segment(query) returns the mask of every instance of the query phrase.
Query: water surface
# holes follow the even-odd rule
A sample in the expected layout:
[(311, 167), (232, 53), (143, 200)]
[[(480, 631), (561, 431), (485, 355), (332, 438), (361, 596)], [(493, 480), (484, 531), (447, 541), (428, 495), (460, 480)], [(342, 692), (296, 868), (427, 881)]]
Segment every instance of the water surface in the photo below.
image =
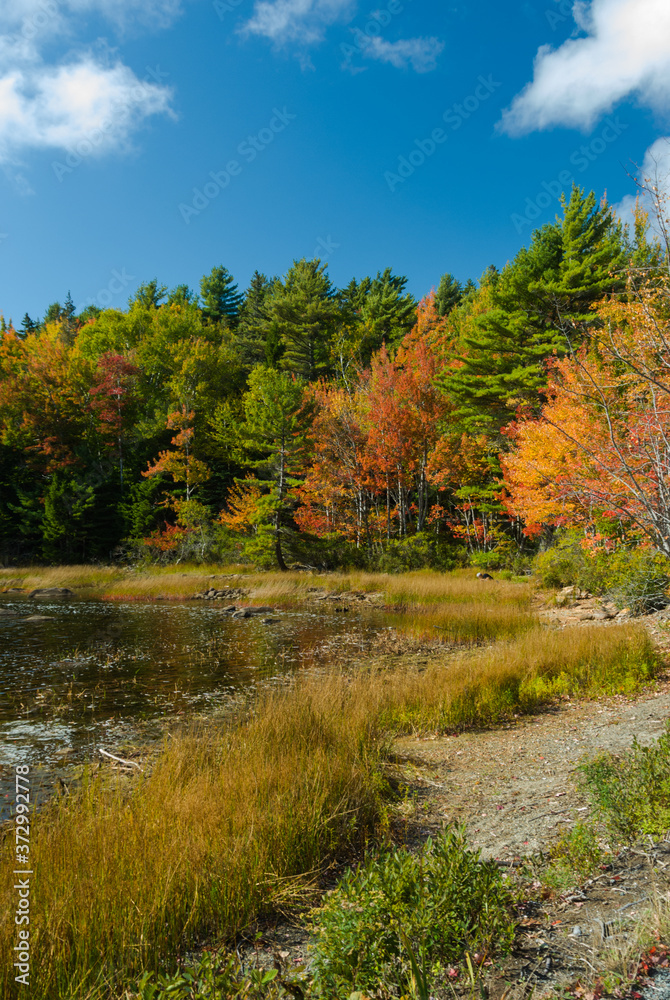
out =
[[(243, 690), (272, 682), (281, 683), (289, 672), (319, 663), (320, 650), (343, 643), (363, 642), (388, 625), (389, 617), (371, 607), (352, 607), (347, 615), (338, 613), (324, 602), (276, 612), (268, 624), (259, 618), (236, 620), (222, 613), (217, 602), (110, 602), (72, 598), (32, 600), (21, 595), (0, 595), (0, 607), (17, 611), (17, 616), (0, 616), (0, 768), (6, 780), (13, 766), (22, 762), (38, 768), (94, 758), (99, 746), (114, 752), (124, 745), (160, 736), (171, 722), (223, 710)], [(45, 620), (27, 621), (28, 615), (43, 615)]]

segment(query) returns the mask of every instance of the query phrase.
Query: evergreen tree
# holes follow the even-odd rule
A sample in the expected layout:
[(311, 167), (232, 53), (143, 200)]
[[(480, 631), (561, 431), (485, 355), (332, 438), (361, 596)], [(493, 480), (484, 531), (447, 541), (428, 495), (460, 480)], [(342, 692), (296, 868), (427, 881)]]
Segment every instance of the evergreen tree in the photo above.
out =
[[(239, 312), (239, 322), (236, 339), (241, 359), (246, 366), (251, 367), (265, 360), (273, 368), (278, 360), (275, 350), (280, 339), (278, 332), (270, 330), (268, 314), (268, 304), (275, 282), (256, 270), (253, 275)], [(269, 355), (266, 349), (267, 345), (271, 348)]]
[(63, 308), (59, 302), (55, 302), (47, 307), (42, 325), (46, 325), (48, 323), (58, 323), (62, 319), (63, 313)]
[(443, 317), (449, 314), (455, 307), (459, 305), (463, 297), (463, 287), (459, 281), (450, 273), (445, 273), (440, 280), (435, 296), (435, 306), (439, 316)]
[(279, 337), (282, 350), (279, 366), (307, 380), (313, 380), (328, 373), (330, 366), (330, 346), (336, 329), (341, 320), (341, 311), (334, 289), (326, 272), (327, 266), (318, 259), (308, 260), (304, 258), (293, 263), (284, 281), (277, 283), (268, 302), (266, 344), (273, 330)]
[(23, 318), (19, 332), (24, 337), (35, 332), (38, 329), (39, 323), (32, 320), (28, 313), (26, 312)]
[(78, 319), (80, 324), (82, 325), (100, 316), (103, 310), (99, 307), (93, 304), (86, 306), (79, 314)]
[(511, 420), (520, 405), (539, 408), (546, 379), (545, 359), (565, 353), (578, 337), (583, 337), (594, 316), (593, 306), (605, 293), (622, 289), (626, 252), (623, 230), (605, 203), (597, 207), (594, 193), (587, 195), (575, 185), (569, 203), (563, 202), (564, 218), (534, 231), (530, 247), (522, 249), (502, 273), (489, 268), (482, 277), (477, 306), (461, 332), (462, 367), (451, 369), (443, 379), (444, 388), (456, 404), (463, 425), (467, 431), (496, 433)]
[(226, 323), (231, 326), (236, 326), (239, 318), (239, 311), (244, 297), (240, 294), (232, 276), (224, 266), (221, 265), (213, 268), (209, 275), (204, 276), (200, 283), (203, 316), (210, 322), (215, 324)]
[(131, 308), (136, 303), (146, 309), (154, 309), (159, 307), (166, 296), (167, 292), (167, 287), (163, 285), (159, 285), (157, 279), (155, 278), (150, 281), (139, 286), (134, 295), (130, 298), (128, 303)]
[(184, 305), (193, 303), (195, 298), (194, 292), (189, 287), (187, 284), (180, 284), (171, 290), (168, 296), (167, 303), (169, 305)]
[(302, 470), (307, 433), (311, 420), (311, 409), (304, 405), (305, 386), (301, 378), (259, 364), (249, 375), (249, 390), (243, 399), (244, 421), (239, 429), (241, 450), (245, 464), (256, 470), (256, 476), (239, 481), (229, 500), (230, 511), (222, 516), (222, 521), (237, 530), (253, 528), (256, 534), (255, 546), (260, 554), (271, 545), (280, 571), (287, 570), (282, 545), (296, 503), (291, 490), (301, 484), (300, 474)]
[(405, 292), (407, 277), (394, 275), (391, 268), (387, 268), (382, 272), (378, 272), (375, 278), (366, 277), (359, 283), (354, 278), (341, 294), (342, 303), (348, 311), (353, 314), (365, 330), (370, 354), (379, 349), (384, 342), (390, 345), (399, 342), (412, 328), (416, 320), (417, 300), (409, 293)]
[(73, 340), (77, 329), (76, 314), (76, 309), (69, 290), (68, 291), (63, 309), (61, 319), (61, 335), (66, 342), (71, 343)]

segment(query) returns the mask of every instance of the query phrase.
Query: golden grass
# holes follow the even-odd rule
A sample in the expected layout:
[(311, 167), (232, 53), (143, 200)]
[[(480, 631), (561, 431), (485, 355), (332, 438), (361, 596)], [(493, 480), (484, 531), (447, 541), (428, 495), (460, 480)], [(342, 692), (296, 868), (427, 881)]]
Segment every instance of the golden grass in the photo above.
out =
[(242, 586), (253, 591), (254, 599), (282, 604), (303, 600), (311, 588), (322, 588), (336, 594), (350, 591), (382, 593), (387, 603), (404, 608), (445, 604), (477, 604), (490, 607), (506, 604), (523, 610), (529, 607), (532, 596), (531, 582), (477, 581), (474, 570), (460, 570), (447, 573), (424, 571), (402, 574), (356, 573), (256, 572), (244, 566), (194, 566), (181, 564), (176, 566), (140, 568), (89, 566), (34, 567), (29, 569), (0, 569), (0, 589), (18, 586), (28, 590), (40, 587), (64, 586), (74, 590), (95, 592), (98, 596), (118, 598), (124, 596), (146, 599), (154, 597), (186, 599), (196, 593), (210, 587)]
[(610, 627), (575, 627), (553, 632), (539, 625), (515, 639), (498, 642), (481, 651), (460, 654), (418, 673), (396, 672), (385, 678), (386, 703), (379, 716), (382, 726), (396, 730), (428, 729), (449, 730), (493, 724), (515, 713), (531, 713), (548, 701), (562, 695), (592, 696), (634, 691), (654, 676), (657, 659), (646, 631), (638, 626), (622, 625)]
[[(31, 996), (39, 1000), (104, 996), (103, 982), (127, 982), (139, 970), (169, 963), (194, 941), (232, 935), (256, 916), (276, 910), (309, 874), (383, 822), (381, 765), (393, 731), (491, 724), (515, 712), (531, 711), (554, 694), (631, 690), (653, 676), (654, 655), (645, 631), (633, 626), (572, 628), (553, 633), (541, 628), (487, 650), (450, 657), (423, 672), (398, 669), (299, 677), (289, 690), (262, 696), (246, 720), (171, 741), (149, 774), (124, 792), (95, 780), (82, 791), (47, 807), (33, 822), (31, 852), (34, 890), (31, 912)], [(14, 943), (12, 839), (6, 838), (0, 872), (0, 950), (8, 956)], [(1, 996), (18, 996), (9, 961), (0, 969)]]

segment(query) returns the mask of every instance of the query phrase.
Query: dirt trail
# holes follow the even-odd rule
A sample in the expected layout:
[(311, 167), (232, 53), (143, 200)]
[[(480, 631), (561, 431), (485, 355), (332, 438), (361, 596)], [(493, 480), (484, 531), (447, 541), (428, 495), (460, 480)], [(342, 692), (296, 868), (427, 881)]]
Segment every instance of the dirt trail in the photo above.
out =
[(589, 807), (578, 787), (576, 769), (580, 760), (604, 750), (620, 751), (630, 747), (634, 737), (647, 746), (660, 735), (670, 714), (670, 686), (666, 681), (656, 691), (633, 700), (616, 697), (595, 702), (567, 704), (541, 715), (521, 718), (501, 729), (436, 737), (401, 737), (394, 743), (399, 774), (419, 796), (416, 835), (420, 838), (439, 829), (451, 819), (466, 823), (470, 845), (481, 849), (483, 858), (511, 859), (545, 849), (571, 825), (589, 816)]
[[(480, 849), (484, 858), (512, 861), (547, 850), (574, 824), (588, 817), (591, 809), (578, 784), (578, 762), (602, 751), (625, 751), (635, 739), (647, 746), (660, 736), (670, 716), (670, 679), (666, 675), (652, 689), (632, 698), (618, 696), (591, 702), (564, 703), (536, 716), (520, 718), (498, 729), (439, 737), (402, 737), (395, 741), (394, 773), (415, 794), (398, 808), (396, 819), (410, 844), (418, 844), (453, 820), (466, 824), (469, 845)], [(670, 837), (664, 841), (623, 850), (582, 886), (545, 894), (535, 885), (536, 902), (529, 903), (521, 920), (513, 955), (486, 976), (489, 999), (526, 997), (533, 991), (541, 997), (555, 986), (593, 981), (594, 976), (612, 965), (614, 955), (621, 966), (635, 941), (635, 926), (658, 900), (670, 901)], [(668, 636), (661, 614), (642, 620), (667, 660)], [(563, 616), (552, 614), (556, 628), (575, 623), (575, 609)], [(634, 954), (627, 959), (629, 972), (637, 962)]]

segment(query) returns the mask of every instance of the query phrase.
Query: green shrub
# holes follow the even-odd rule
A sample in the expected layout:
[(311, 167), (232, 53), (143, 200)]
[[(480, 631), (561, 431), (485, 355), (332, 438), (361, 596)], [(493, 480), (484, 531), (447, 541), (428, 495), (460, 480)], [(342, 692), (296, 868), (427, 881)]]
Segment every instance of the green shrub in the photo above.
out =
[(602, 860), (603, 852), (598, 843), (596, 832), (591, 824), (578, 823), (565, 834), (552, 848), (548, 856), (549, 864), (542, 874), (542, 879), (546, 884), (558, 889), (581, 883), (593, 872)]
[(592, 555), (580, 543), (581, 535), (570, 531), (557, 540), (556, 544), (536, 557), (534, 565), (535, 572), (544, 586), (551, 587), (578, 586), (585, 590), (605, 597), (621, 609), (629, 607), (633, 614), (641, 614), (663, 608), (669, 603), (667, 592), (670, 581), (670, 560), (650, 547), (620, 548), (610, 554), (601, 550)]
[(277, 969), (243, 968), (236, 954), (213, 954), (205, 951), (196, 964), (171, 975), (144, 973), (134, 989), (123, 995), (136, 1000), (276, 1000), (304, 995), (305, 979), (301, 973), (293, 971), (289, 979), (280, 976)]
[(469, 951), (509, 951), (513, 938), (514, 919), (510, 916), (512, 896), (496, 863), (479, 861), (479, 853), (467, 848), (464, 828), (451, 828), (417, 854), (402, 850), (371, 854), (357, 871), (348, 871), (323, 906), (314, 912), (317, 940), (312, 966), (317, 996), (346, 997), (354, 990), (374, 990), (382, 983), (405, 989), (412, 980), (414, 962), (430, 980), (439, 974), (443, 964), (458, 961)]
[(377, 571), (387, 573), (401, 573), (430, 568), (448, 571), (467, 565), (467, 555), (462, 547), (447, 543), (429, 533), (418, 533), (403, 539), (392, 539), (384, 544), (383, 551), (370, 553), (368, 560), (368, 567)]
[(587, 790), (600, 816), (612, 833), (628, 841), (635, 841), (640, 835), (663, 836), (670, 831), (670, 723), (655, 745), (646, 748), (634, 740), (631, 750), (622, 754), (603, 753), (581, 766)]
[(508, 538), (502, 538), (491, 551), (473, 553), (470, 557), (470, 565), (480, 570), (493, 570), (509, 572), (510, 576), (515, 575), (522, 575), (532, 567), (532, 559), (530, 554), (521, 552), (515, 542)]

